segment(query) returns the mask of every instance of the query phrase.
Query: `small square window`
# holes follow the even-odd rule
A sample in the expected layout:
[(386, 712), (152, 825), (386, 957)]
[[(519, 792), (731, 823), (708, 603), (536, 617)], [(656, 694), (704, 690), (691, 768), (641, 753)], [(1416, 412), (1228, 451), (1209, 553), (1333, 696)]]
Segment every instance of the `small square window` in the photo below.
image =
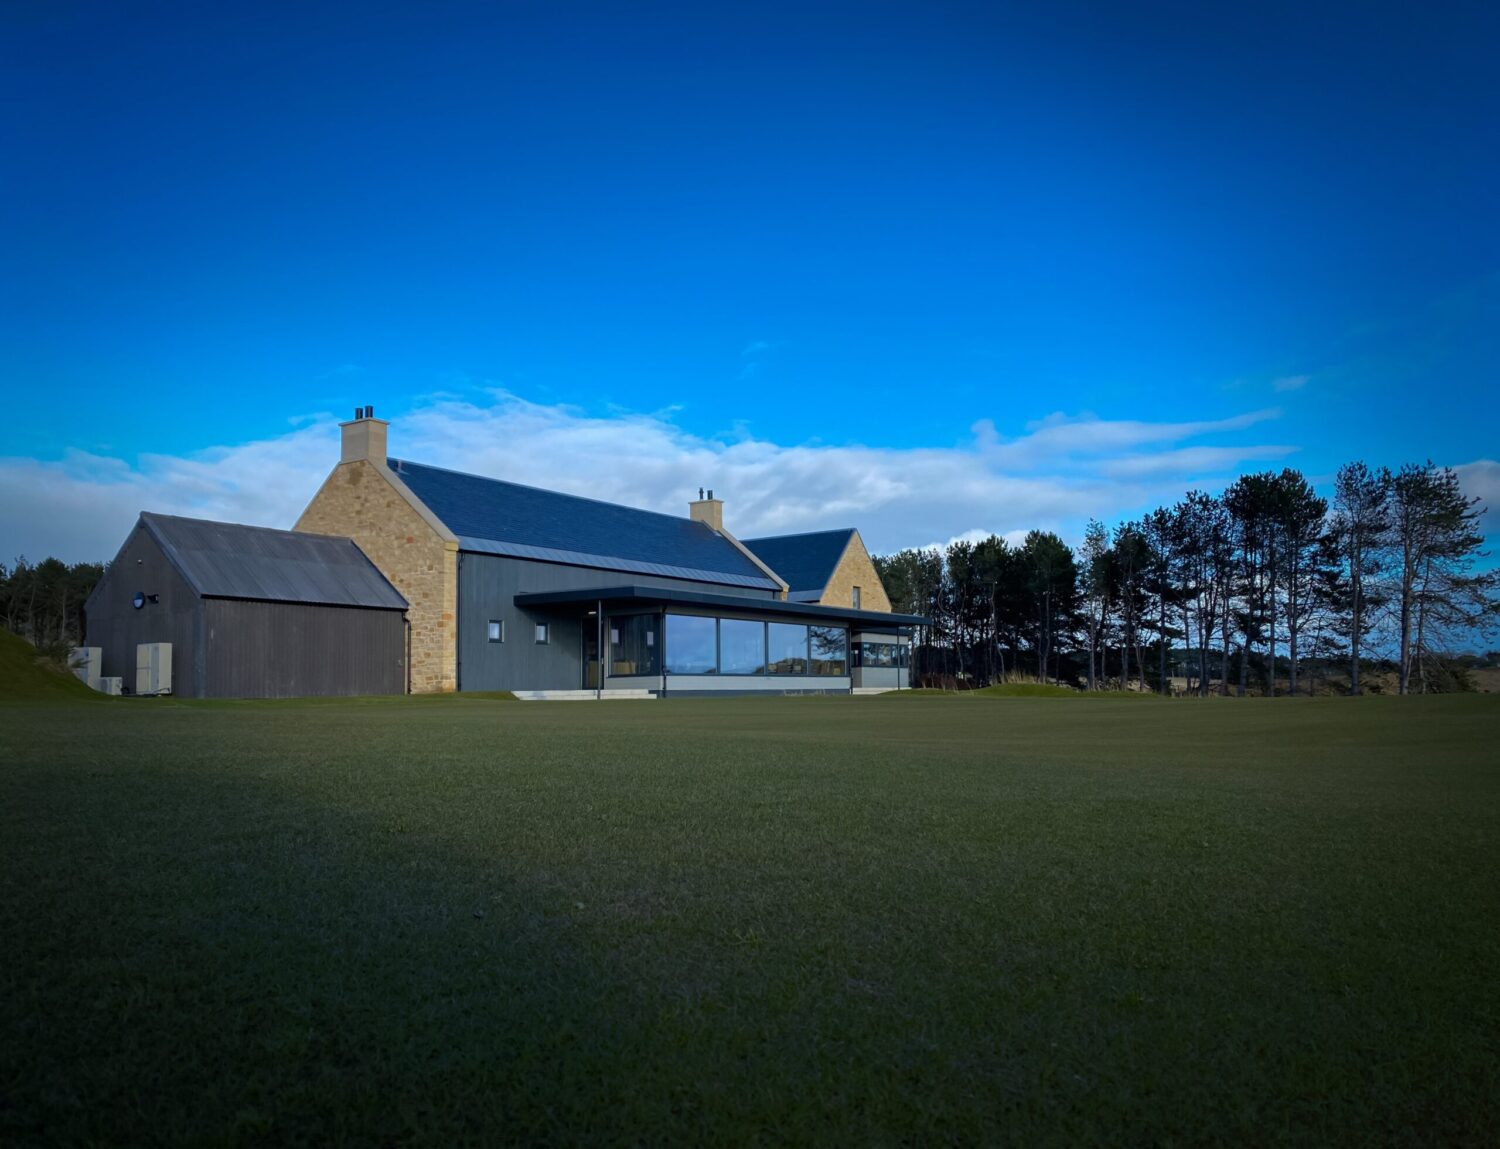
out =
[(547, 644), (549, 640), (548, 633), (548, 624), (544, 623), (539, 623), (535, 625), (535, 642), (538, 644)]
[(491, 620), (488, 622), (487, 635), (488, 641), (494, 643), (504, 642), (504, 624), (503, 620)]

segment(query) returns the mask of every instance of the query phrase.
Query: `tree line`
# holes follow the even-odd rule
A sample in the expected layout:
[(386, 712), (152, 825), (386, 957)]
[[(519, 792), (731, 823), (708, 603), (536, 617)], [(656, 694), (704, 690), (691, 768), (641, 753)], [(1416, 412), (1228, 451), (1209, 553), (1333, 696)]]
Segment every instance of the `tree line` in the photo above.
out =
[(27, 639), (38, 649), (57, 653), (69, 646), (81, 644), (84, 631), (84, 604), (106, 568), (102, 562), (68, 564), (50, 557), (33, 565), (22, 556), (8, 566), (0, 562), (0, 619), (5, 629)]
[(1440, 655), (1500, 623), (1500, 571), (1476, 569), (1484, 557), (1480, 501), (1465, 496), (1453, 470), (1426, 462), (1393, 471), (1356, 462), (1339, 469), (1330, 503), (1295, 469), (1244, 475), (1219, 495), (1190, 490), (1179, 502), (1111, 527), (1092, 519), (1076, 551), (1053, 532), (1032, 530), (1018, 546), (996, 537), (874, 558), (895, 610), (931, 619), (915, 637), (914, 674), (923, 681), (992, 682), (1018, 674), (1098, 689), (1107, 686), (1167, 691), (1178, 667), (1190, 693), (1246, 694), (1252, 683), (1269, 693), (1303, 691), (1307, 667), (1346, 666), (1349, 693), (1362, 694), (1361, 666), (1374, 656), (1391, 657), (1400, 694), (1452, 688), (1452, 669)]

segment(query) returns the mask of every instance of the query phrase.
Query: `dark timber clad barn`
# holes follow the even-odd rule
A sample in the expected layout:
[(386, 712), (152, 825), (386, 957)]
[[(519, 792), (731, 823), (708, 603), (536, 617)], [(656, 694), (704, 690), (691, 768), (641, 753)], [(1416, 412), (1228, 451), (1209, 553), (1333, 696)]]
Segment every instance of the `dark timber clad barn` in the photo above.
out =
[(144, 513), (86, 604), (87, 645), (101, 647), (102, 675), (122, 677), (127, 690), (134, 688), (137, 645), (164, 642), (172, 644), (172, 693), (196, 698), (262, 698), (331, 695), (397, 694), (406, 691), (406, 601), (350, 539)]

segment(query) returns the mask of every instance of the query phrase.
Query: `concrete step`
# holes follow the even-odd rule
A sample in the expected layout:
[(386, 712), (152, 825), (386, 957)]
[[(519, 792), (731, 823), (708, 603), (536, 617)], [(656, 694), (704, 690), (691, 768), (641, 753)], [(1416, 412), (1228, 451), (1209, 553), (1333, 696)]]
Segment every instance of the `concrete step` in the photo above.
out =
[(893, 692), (899, 688), (895, 687), (856, 687), (851, 691), (855, 695), (875, 695), (889, 692)]
[(651, 700), (656, 696), (648, 689), (606, 689), (600, 694), (593, 690), (581, 690), (554, 690), (512, 691), (516, 698), (523, 701), (576, 701)]

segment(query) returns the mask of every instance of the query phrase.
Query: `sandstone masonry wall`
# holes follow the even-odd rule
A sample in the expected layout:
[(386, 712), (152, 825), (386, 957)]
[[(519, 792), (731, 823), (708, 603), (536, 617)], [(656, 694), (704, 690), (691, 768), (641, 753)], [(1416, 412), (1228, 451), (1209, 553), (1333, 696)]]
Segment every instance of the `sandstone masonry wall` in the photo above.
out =
[(830, 578), (819, 601), (821, 605), (852, 608), (852, 587), (861, 587), (861, 609), (890, 614), (892, 607), (879, 576), (857, 531), (851, 539), (845, 552)]
[(411, 630), (411, 681), (414, 694), (456, 690), (457, 543), (445, 540), (408, 502), (376, 465), (365, 459), (337, 465), (301, 516), (293, 529), (307, 532), (350, 536), (408, 601)]

